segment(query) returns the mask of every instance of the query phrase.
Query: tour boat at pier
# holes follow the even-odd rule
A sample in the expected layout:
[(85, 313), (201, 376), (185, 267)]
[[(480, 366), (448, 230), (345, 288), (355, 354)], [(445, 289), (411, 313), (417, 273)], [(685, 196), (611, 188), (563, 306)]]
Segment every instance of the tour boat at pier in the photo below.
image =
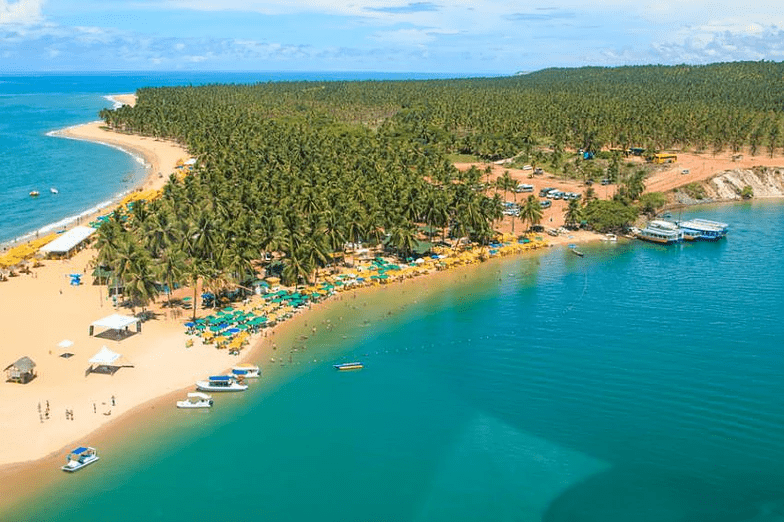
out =
[(66, 459), (66, 464), (60, 468), (67, 472), (74, 472), (87, 466), (98, 460), (99, 460), (96, 449), (91, 447), (78, 447), (69, 453)]
[(652, 221), (644, 228), (640, 230), (634, 229), (634, 236), (642, 240), (662, 244), (671, 244), (681, 242), (684, 236), (683, 232), (674, 224), (662, 221), (658, 222)]
[(224, 392), (245, 391), (248, 387), (248, 385), (240, 383), (233, 376), (210, 376), (208, 381), (197, 381), (196, 383), (197, 389), (203, 391)]
[(726, 237), (729, 225), (725, 223), (698, 218), (677, 222), (677, 225), (687, 234), (695, 239), (708, 240), (718, 240)]
[(187, 394), (187, 399), (182, 401), (177, 401), (177, 407), (186, 409), (189, 408), (210, 408), (213, 404), (212, 396), (199, 392), (191, 392)]

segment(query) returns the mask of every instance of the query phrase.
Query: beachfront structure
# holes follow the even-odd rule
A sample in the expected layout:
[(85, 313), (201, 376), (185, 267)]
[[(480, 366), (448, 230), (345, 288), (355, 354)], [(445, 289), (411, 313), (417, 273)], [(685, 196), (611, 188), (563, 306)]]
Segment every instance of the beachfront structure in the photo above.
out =
[(49, 243), (40, 248), (40, 251), (49, 257), (62, 258), (67, 258), (84, 246), (88, 239), (95, 231), (93, 227), (77, 226), (61, 235)]
[(36, 365), (29, 357), (24, 356), (5, 368), (7, 375), (7, 381), (25, 384), (36, 377), (35, 367)]
[(88, 361), (90, 363), (90, 367), (85, 371), (85, 376), (91, 373), (101, 373), (113, 375), (118, 370), (122, 367), (133, 367), (122, 355), (111, 350), (104, 346)]
[(96, 321), (91, 324), (89, 328), (89, 335), (93, 337), (96, 328), (103, 328), (114, 332), (114, 338), (118, 340), (131, 334), (129, 327), (136, 324), (136, 333), (141, 333), (141, 320), (136, 317), (130, 316), (125, 316), (118, 314), (113, 314)]

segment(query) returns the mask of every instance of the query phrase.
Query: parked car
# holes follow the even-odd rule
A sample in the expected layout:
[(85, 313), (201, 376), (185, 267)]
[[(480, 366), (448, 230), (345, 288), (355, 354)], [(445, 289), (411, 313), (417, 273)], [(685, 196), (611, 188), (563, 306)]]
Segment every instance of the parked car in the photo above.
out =
[(549, 192), (553, 190), (555, 190), (551, 187), (545, 187), (547, 188), (542, 188), (539, 193), (539, 197), (546, 197)]
[(522, 168), (522, 170), (528, 171), (533, 170), (533, 167), (530, 165), (524, 165)]
[(516, 187), (515, 192), (519, 193), (524, 192), (533, 192), (534, 188), (534, 186), (529, 184), (520, 184)]
[(548, 200), (540, 200), (540, 204), (541, 208), (545, 209), (546, 208), (550, 208), (552, 204), (552, 202)]
[(601, 180), (601, 185), (608, 185), (610, 184), (610, 180), (606, 178)]
[(543, 169), (538, 167), (534, 169), (534, 173), (538, 175), (544, 174), (543, 173)]

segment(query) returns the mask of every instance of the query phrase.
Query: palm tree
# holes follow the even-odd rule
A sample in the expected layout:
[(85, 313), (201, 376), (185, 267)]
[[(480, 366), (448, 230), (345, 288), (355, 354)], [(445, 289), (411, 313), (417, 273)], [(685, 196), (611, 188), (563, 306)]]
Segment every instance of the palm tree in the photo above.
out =
[(414, 252), (419, 243), (416, 238), (416, 228), (411, 222), (405, 221), (397, 224), (391, 228), (390, 233), (389, 244), (397, 250), (399, 259), (406, 259)]
[(567, 227), (576, 227), (580, 220), (582, 216), (581, 207), (577, 199), (571, 199), (568, 205), (564, 211), (564, 215), (565, 223)]
[(166, 282), (167, 288), (167, 299), (169, 308), (171, 309), (171, 293), (175, 283), (178, 283), (183, 275), (184, 259), (182, 251), (174, 247), (169, 247), (162, 252), (161, 258), (158, 260), (157, 271), (158, 275), (162, 280)]
[(540, 202), (536, 199), (534, 195), (529, 195), (521, 212), (521, 217), (524, 222), (529, 221), (529, 230), (533, 228), (533, 226), (539, 223), (542, 217), (542, 211)]

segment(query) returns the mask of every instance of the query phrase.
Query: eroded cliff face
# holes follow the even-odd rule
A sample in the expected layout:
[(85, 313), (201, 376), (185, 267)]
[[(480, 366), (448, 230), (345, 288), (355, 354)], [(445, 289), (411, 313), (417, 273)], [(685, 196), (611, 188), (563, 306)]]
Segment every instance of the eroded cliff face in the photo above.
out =
[(746, 186), (752, 187), (754, 198), (775, 197), (784, 197), (784, 167), (756, 167), (752, 169), (741, 169), (726, 171), (711, 179), (706, 185), (706, 193), (711, 197), (717, 199), (740, 199), (742, 190)]
[(682, 187), (675, 191), (674, 198), (677, 203), (684, 204), (690, 204), (737, 200), (743, 199), (741, 195), (744, 187), (751, 186), (754, 198), (784, 197), (784, 167), (755, 167), (751, 169), (739, 169), (727, 170), (700, 184), (703, 194), (698, 200), (693, 197), (695, 191)]

